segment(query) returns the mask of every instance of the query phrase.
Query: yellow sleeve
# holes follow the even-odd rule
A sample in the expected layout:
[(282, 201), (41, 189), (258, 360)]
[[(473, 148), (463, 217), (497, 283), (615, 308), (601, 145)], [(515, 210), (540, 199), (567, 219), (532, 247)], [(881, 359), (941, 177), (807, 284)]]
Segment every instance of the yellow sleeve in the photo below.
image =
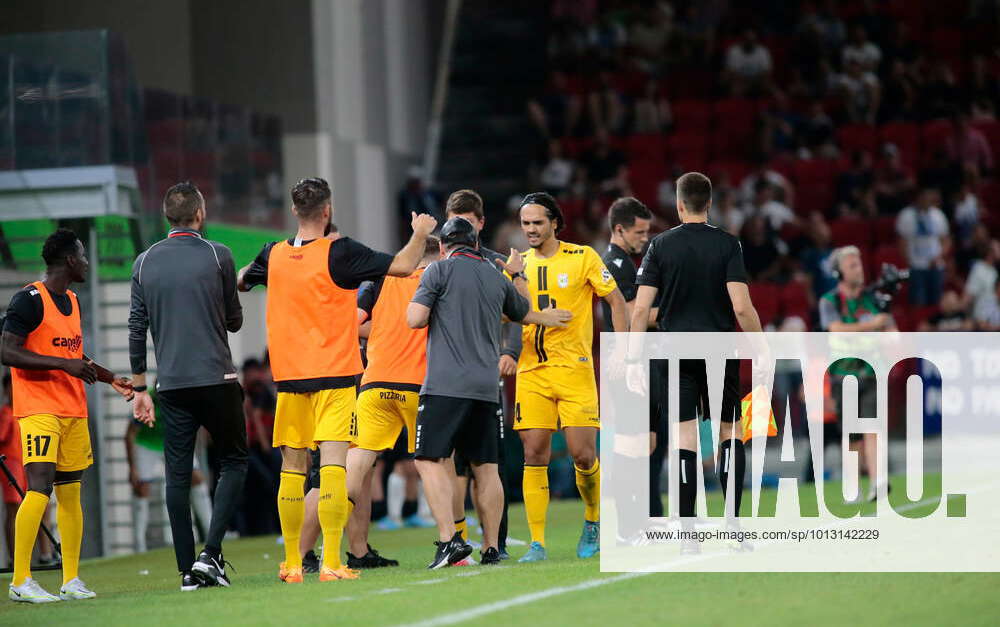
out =
[(602, 260), (593, 248), (589, 247), (585, 247), (584, 261), (586, 278), (589, 283), (598, 297), (605, 297), (617, 288), (617, 284), (610, 272), (605, 266)]

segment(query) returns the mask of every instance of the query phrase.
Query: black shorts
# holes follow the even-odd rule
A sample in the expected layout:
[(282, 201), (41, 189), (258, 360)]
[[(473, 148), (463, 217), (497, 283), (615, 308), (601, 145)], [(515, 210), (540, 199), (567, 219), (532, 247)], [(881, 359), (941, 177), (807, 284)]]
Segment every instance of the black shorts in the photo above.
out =
[[(678, 386), (679, 397), (678, 406), (679, 411), (678, 420), (682, 422), (694, 420), (697, 415), (706, 420), (711, 419), (712, 413), (709, 406), (709, 392), (706, 366), (704, 360), (690, 359), (681, 359)], [(740, 401), (743, 395), (740, 377), (740, 362), (734, 359), (727, 360), (725, 369), (722, 400), (722, 422), (733, 422), (740, 417)], [(657, 382), (651, 399), (658, 415), (666, 422), (668, 415), (668, 360), (653, 360), (650, 369), (652, 381)]]
[[(472, 470), (468, 460), (462, 452), (455, 450), (454, 460), (457, 476), (470, 476)], [(497, 430), (498, 462), (504, 445), (504, 414), (498, 401), (497, 408)]]
[(496, 422), (499, 408), (497, 402), (432, 395), (421, 395), (416, 424), (416, 458), (442, 459), (450, 457), (456, 451), (471, 463), (498, 463), (498, 442)]

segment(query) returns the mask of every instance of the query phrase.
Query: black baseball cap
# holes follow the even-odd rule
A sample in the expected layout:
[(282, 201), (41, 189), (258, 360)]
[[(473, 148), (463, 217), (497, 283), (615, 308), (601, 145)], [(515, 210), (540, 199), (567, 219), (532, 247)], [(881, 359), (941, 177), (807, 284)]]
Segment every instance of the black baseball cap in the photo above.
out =
[(475, 246), (478, 241), (478, 237), (474, 227), (469, 221), (461, 217), (453, 217), (444, 224), (440, 232), (441, 242), (446, 245), (452, 245), (457, 244)]

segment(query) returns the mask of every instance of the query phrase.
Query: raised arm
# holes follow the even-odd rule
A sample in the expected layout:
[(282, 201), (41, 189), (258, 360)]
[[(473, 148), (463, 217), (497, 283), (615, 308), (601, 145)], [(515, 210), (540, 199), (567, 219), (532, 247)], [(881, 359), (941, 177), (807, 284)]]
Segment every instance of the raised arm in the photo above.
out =
[(392, 276), (403, 277), (408, 276), (414, 272), (424, 255), (426, 237), (431, 234), (436, 227), (437, 223), (435, 219), (428, 214), (417, 214), (411, 211), (411, 227), (413, 232), (407, 244), (395, 255), (387, 273)]

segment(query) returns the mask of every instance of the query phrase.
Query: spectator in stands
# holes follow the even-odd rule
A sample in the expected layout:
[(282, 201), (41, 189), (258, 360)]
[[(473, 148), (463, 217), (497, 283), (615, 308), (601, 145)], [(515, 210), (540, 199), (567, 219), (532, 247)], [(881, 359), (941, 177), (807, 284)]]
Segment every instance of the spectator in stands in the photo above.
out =
[(830, 229), (821, 212), (812, 211), (805, 223), (804, 230), (809, 243), (802, 250), (799, 255), (799, 260), (803, 269), (811, 279), (812, 290), (814, 295), (818, 298), (836, 286), (836, 281), (831, 272), (830, 257), (833, 251)]
[(916, 186), (916, 182), (912, 171), (902, 160), (899, 149), (893, 144), (888, 143), (883, 146), (883, 159), (875, 170), (874, 177), (874, 184), (879, 213), (886, 214), (895, 214), (905, 206), (907, 199), (911, 197)]
[(741, 40), (731, 45), (726, 53), (724, 84), (731, 87), (733, 95), (758, 94), (763, 93), (770, 84), (772, 68), (772, 59), (769, 50), (759, 42), (756, 31), (752, 28), (747, 28), (743, 33)]
[(882, 58), (882, 52), (878, 45), (868, 39), (868, 33), (864, 26), (857, 24), (852, 28), (850, 41), (845, 45), (842, 51), (842, 64), (846, 67), (852, 63), (858, 63), (864, 72), (877, 72)]
[(641, 10), (629, 29), (629, 44), (631, 48), (631, 59), (638, 69), (646, 73), (656, 73), (660, 68), (674, 28), (673, 21), (674, 14), (672, 5), (665, 2), (653, 2)]
[(801, 125), (802, 119), (798, 112), (790, 107), (787, 95), (781, 89), (773, 89), (771, 100), (762, 117), (763, 126), (761, 154), (773, 154), (777, 152), (793, 152), (798, 146), (797, 128)]
[(933, 305), (938, 303), (942, 294), (944, 259), (949, 247), (949, 226), (944, 213), (938, 208), (939, 200), (939, 190), (925, 187), (919, 191), (914, 203), (902, 210), (897, 218), (896, 227), (897, 232), (904, 242), (906, 258), (910, 269), (909, 295), (911, 305)]
[(945, 59), (931, 59), (921, 56), (911, 68), (911, 72), (920, 87), (918, 99), (923, 117), (928, 118), (946, 117), (959, 106), (960, 93), (954, 73)]
[(996, 265), (1000, 260), (1000, 242), (992, 240), (981, 247), (980, 258), (975, 260), (969, 272), (965, 286), (964, 295), (965, 305), (971, 308), (972, 315), (977, 324), (993, 324), (997, 321), (1000, 308), (996, 292), (996, 286), (998, 278), (998, 271)]
[(795, 223), (797, 220), (795, 215), (789, 207), (774, 198), (774, 190), (772, 184), (765, 178), (761, 178), (755, 183), (753, 200), (743, 208), (743, 213), (747, 216), (762, 216), (766, 221), (767, 227), (774, 233), (779, 232), (786, 223)]
[(844, 99), (845, 109), (850, 121), (858, 123), (874, 124), (879, 110), (881, 91), (879, 79), (873, 72), (866, 70), (858, 60), (850, 60), (845, 63), (845, 73), (838, 78), (837, 83), (838, 91)]
[(713, 210), (708, 218), (709, 223), (720, 228), (739, 238), (745, 220), (745, 213), (736, 205), (736, 195), (732, 189), (724, 189), (716, 193), (713, 185), (713, 199), (712, 204)]
[(836, 152), (833, 147), (834, 125), (832, 118), (826, 112), (822, 100), (817, 99), (811, 103), (808, 114), (802, 123), (799, 130), (803, 145), (809, 149), (813, 156), (823, 155), (828, 156)]
[(761, 215), (754, 215), (747, 219), (741, 240), (745, 267), (752, 281), (768, 281), (775, 280), (781, 271), (784, 259), (784, 244), (774, 236), (770, 235), (765, 217)]
[(764, 179), (779, 190), (773, 195), (788, 206), (794, 206), (794, 189), (788, 179), (780, 173), (770, 168), (766, 158), (760, 156), (754, 168), (740, 183), (739, 190), (739, 200), (741, 204), (753, 203), (757, 182)]
[(559, 196), (568, 189), (572, 182), (575, 169), (575, 163), (563, 155), (562, 144), (559, 139), (551, 139), (548, 144), (547, 159), (539, 173), (539, 183), (544, 190), (554, 196)]
[(532, 123), (543, 138), (570, 136), (578, 125), (582, 110), (582, 103), (578, 95), (572, 93), (567, 75), (563, 72), (557, 71), (551, 74), (547, 87), (544, 91), (528, 101), (528, 114)]
[(410, 230), (411, 213), (424, 214), (429, 214), (439, 219), (441, 218), (441, 206), (440, 199), (436, 193), (424, 185), (422, 167), (414, 165), (409, 168), (406, 183), (397, 196), (397, 211), (399, 219), (400, 236), (403, 242)]
[(1000, 83), (996, 74), (992, 72), (986, 58), (982, 55), (975, 55), (972, 60), (966, 93), (966, 100), (975, 103), (979, 102), (994, 103), (1000, 98)]
[(599, 72), (595, 88), (587, 95), (587, 104), (590, 124), (594, 128), (603, 128), (612, 133), (618, 134), (624, 130), (627, 108), (625, 93), (617, 86), (614, 74), (609, 70), (605, 69)]
[(890, 69), (883, 85), (879, 118), (882, 123), (893, 121), (908, 120), (916, 119), (917, 115), (917, 86), (910, 75), (904, 62), (899, 59), (891, 62)]
[(659, 82), (651, 78), (645, 82), (642, 92), (635, 100), (633, 115), (634, 122), (633, 129), (634, 133), (645, 134), (661, 133), (668, 130), (673, 124), (672, 112), (669, 101), (660, 86)]
[(621, 14), (609, 11), (602, 14), (587, 30), (587, 36), (589, 51), (600, 61), (615, 60), (627, 41), (627, 32), (620, 20)]
[(521, 251), (527, 250), (529, 246), (520, 224), (519, 214), (520, 202), (523, 196), (515, 195), (508, 199), (506, 210), (506, 219), (495, 231), (491, 244), (492, 249), (498, 251), (508, 251), (512, 248)]
[(871, 156), (866, 150), (854, 150), (851, 154), (849, 167), (838, 175), (836, 183), (836, 201), (852, 206), (858, 204), (862, 191), (872, 184), (873, 179), (872, 160)]
[(964, 111), (957, 111), (952, 118), (952, 133), (945, 141), (945, 147), (949, 159), (963, 169), (971, 165), (975, 167), (979, 173), (984, 175), (992, 172), (994, 163), (992, 150), (984, 134), (979, 130), (971, 125), (970, 116)]
[(965, 176), (961, 187), (954, 196), (952, 204), (953, 208), (953, 218), (955, 225), (955, 236), (960, 250), (968, 247), (975, 228), (980, 222), (980, 201), (975, 191), (978, 186), (979, 175), (971, 168)]
[(956, 292), (949, 290), (944, 293), (941, 300), (940, 309), (926, 320), (921, 322), (918, 327), (918, 331), (972, 331), (975, 327), (973, 320), (969, 318), (968, 314), (963, 306), (962, 300)]
[(627, 175), (626, 160), (624, 154), (610, 145), (610, 139), (608, 131), (603, 128), (598, 128), (595, 134), (593, 147), (586, 154), (582, 160), (586, 173), (588, 182), (596, 192), (604, 194), (616, 194), (620, 195), (627, 186)]

